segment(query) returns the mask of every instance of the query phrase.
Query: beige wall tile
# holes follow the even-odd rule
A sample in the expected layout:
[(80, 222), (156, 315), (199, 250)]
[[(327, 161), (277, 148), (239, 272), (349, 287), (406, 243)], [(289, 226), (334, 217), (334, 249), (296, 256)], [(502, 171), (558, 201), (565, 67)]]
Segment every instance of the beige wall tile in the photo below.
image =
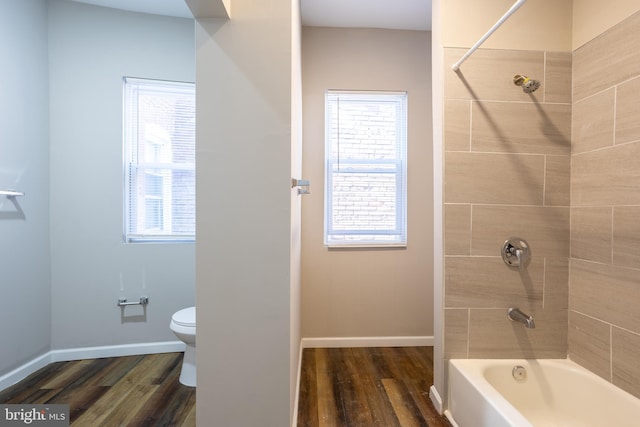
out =
[(544, 309), (568, 309), (569, 262), (569, 258), (561, 258), (549, 257), (545, 259), (544, 286)]
[(472, 255), (479, 255), (494, 256), (499, 255), (503, 244), (509, 237), (519, 237), (524, 239), (529, 243), (534, 259), (551, 256), (564, 257), (569, 257), (569, 207), (506, 206), (496, 206), (480, 205), (473, 206), (472, 221)]
[(603, 92), (590, 97), (578, 102), (574, 103), (572, 115), (572, 153), (580, 153), (614, 145), (614, 115), (615, 89), (612, 88)]
[(565, 156), (547, 155), (545, 166), (545, 183), (544, 206), (569, 206), (570, 202), (570, 156)]
[(571, 206), (580, 206), (640, 205), (640, 142), (626, 144), (596, 151), (572, 156), (571, 181)]
[(471, 309), (470, 314), (469, 358), (566, 358), (567, 342), (567, 310), (543, 310), (526, 313), (534, 316), (536, 329), (527, 329), (522, 324), (511, 321), (507, 317), (507, 309)]
[(640, 311), (637, 303), (640, 299), (640, 287), (638, 283), (639, 274), (638, 270), (579, 260), (572, 259), (570, 269), (570, 305), (571, 309), (627, 329), (634, 332), (640, 333)]
[(640, 51), (637, 47), (637, 41), (640, 34), (640, 14), (636, 14), (575, 51), (573, 57), (573, 91), (574, 101), (578, 100), (624, 81), (638, 74), (640, 67)]
[(531, 205), (542, 205), (544, 184), (544, 156), (532, 155), (495, 154), (451, 152), (445, 154), (445, 202), (452, 203), (516, 204)]
[[(539, 90), (531, 94), (524, 93), (522, 89), (513, 83), (513, 77), (517, 74), (525, 75), (531, 78), (539, 80), (543, 79), (544, 65), (544, 52), (540, 51), (479, 49), (465, 61), (464, 65), (457, 74), (449, 66), (445, 66), (444, 74), (445, 98), (494, 100), (531, 102), (532, 100), (541, 101), (544, 94)], [(446, 65), (455, 63), (468, 49), (446, 48), (444, 53)]]
[(631, 333), (615, 327), (612, 330), (612, 371), (613, 383), (637, 397), (640, 398), (640, 363), (638, 363), (640, 351), (640, 335)]
[(571, 209), (571, 257), (576, 258), (607, 263), (611, 263), (612, 259), (612, 208), (608, 207), (577, 207)]
[(444, 218), (445, 230), (444, 234), (445, 244), (445, 255), (470, 255), (471, 229), (471, 205), (457, 205), (445, 204), (444, 211)]
[(545, 77), (542, 89), (544, 90), (545, 98), (545, 102), (571, 103), (572, 95), (572, 52), (546, 52), (545, 58), (546, 60), (545, 73)]
[(467, 358), (468, 354), (467, 350), (468, 344), (468, 309), (444, 309), (444, 328), (445, 332), (444, 355), (444, 359)]
[(543, 292), (544, 262), (542, 258), (532, 259), (525, 270), (521, 273), (518, 269), (506, 265), (500, 256), (496, 257), (445, 257), (445, 307), (462, 307), (489, 308), (518, 306), (524, 309), (542, 308)]
[(471, 103), (467, 100), (445, 100), (444, 105), (444, 143), (445, 151), (470, 151), (470, 109)]
[(635, 268), (640, 268), (640, 207), (637, 206), (633, 207), (613, 207), (613, 264), (621, 266)]
[[(617, 86), (616, 99), (616, 119), (615, 142), (617, 144), (640, 140), (640, 77)], [(636, 73), (640, 74), (640, 70)]]
[(567, 104), (511, 103), (499, 102), (488, 102), (484, 101), (472, 103), (472, 130), (471, 151), (552, 154), (569, 154), (571, 143), (571, 105)]
[(611, 381), (610, 356), (610, 325), (608, 324), (573, 311), (569, 311), (569, 318), (568, 347), (568, 355), (570, 359), (609, 381)]

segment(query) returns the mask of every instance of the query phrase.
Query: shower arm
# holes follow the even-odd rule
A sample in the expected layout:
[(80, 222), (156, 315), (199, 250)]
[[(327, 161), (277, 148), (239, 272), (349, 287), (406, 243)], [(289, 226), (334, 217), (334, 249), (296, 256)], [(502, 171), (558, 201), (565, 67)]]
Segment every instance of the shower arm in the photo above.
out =
[(479, 48), (486, 40), (490, 36), (514, 13), (527, 1), (525, 0), (517, 0), (505, 14), (490, 28), (488, 32), (483, 35), (456, 63), (451, 66), (454, 71), (458, 71), (461, 64)]

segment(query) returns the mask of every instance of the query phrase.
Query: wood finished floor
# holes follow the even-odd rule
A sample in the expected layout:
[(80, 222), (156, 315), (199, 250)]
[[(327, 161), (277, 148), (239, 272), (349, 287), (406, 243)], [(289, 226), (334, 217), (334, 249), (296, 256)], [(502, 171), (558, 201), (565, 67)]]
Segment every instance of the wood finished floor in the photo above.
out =
[(182, 353), (165, 353), (152, 355), (94, 359), (53, 363), (6, 390), (0, 392), (0, 403), (69, 404), (71, 425), (75, 427), (166, 426), (195, 427), (195, 389), (181, 385), (178, 380), (181, 367)]
[(435, 410), (429, 397), (429, 389), (433, 381), (433, 347), (402, 347), (398, 348), (352, 348), (330, 349), (304, 349), (302, 359), (298, 420), (298, 427), (412, 427), (417, 426), (440, 427), (451, 427), (450, 423)]
[[(432, 347), (389, 348), (304, 349), (302, 362), (298, 422), (298, 427), (411, 427), (415, 426), (450, 427), (449, 422), (436, 412), (429, 398), (429, 390), (433, 377)], [(95, 359), (52, 363), (12, 387), (0, 392), (0, 403), (69, 404), (71, 425), (77, 427), (195, 426), (195, 389), (183, 386), (178, 381), (183, 353), (166, 353), (153, 355)]]

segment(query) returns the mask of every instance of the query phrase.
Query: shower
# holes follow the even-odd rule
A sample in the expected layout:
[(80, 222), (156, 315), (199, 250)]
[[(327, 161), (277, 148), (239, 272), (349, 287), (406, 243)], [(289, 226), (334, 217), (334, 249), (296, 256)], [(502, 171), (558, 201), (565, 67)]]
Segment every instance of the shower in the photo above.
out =
[(531, 93), (537, 90), (540, 86), (540, 81), (532, 79), (523, 75), (516, 74), (513, 78), (513, 83), (518, 86), (522, 86), (524, 93)]

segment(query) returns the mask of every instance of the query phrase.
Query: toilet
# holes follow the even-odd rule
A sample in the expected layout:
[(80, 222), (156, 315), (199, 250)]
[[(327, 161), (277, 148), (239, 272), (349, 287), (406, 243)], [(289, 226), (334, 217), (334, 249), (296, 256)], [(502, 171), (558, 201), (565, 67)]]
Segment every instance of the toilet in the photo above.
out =
[(196, 387), (196, 362), (195, 358), (196, 342), (196, 307), (190, 307), (178, 311), (171, 316), (170, 328), (178, 338), (186, 344), (179, 381), (184, 385), (192, 387)]

